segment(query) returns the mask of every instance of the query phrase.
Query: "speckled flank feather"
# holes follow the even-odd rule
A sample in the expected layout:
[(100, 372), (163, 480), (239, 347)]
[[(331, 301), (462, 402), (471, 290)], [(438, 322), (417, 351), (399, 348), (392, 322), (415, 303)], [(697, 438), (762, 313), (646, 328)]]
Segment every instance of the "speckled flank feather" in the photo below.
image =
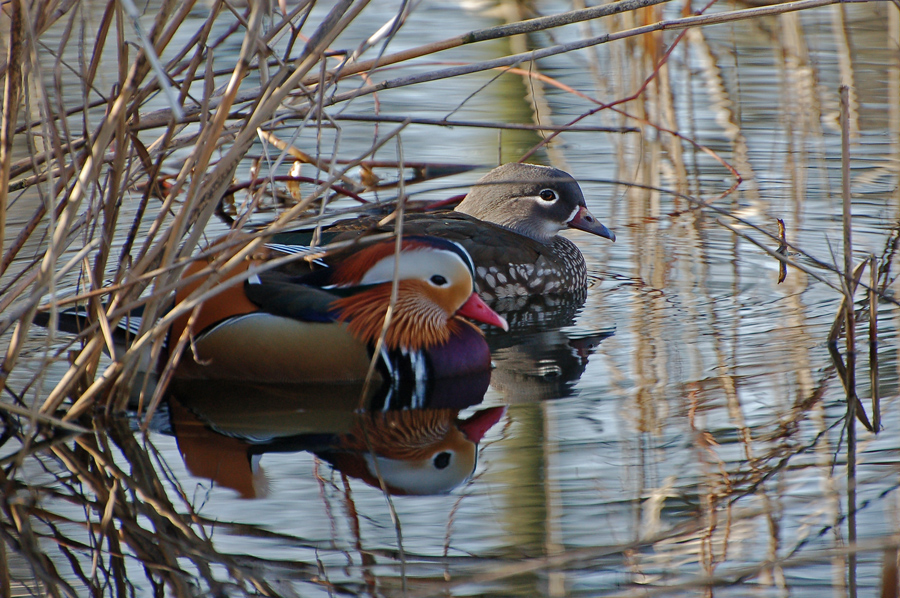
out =
[[(420, 281), (408, 280), (399, 282), (398, 297), (385, 340), (388, 350), (402, 349), (413, 351), (444, 343), (453, 335), (458, 332), (461, 321), (454, 317), (450, 317), (434, 302), (422, 300), (428, 288)], [(338, 321), (347, 322), (351, 333), (362, 342), (372, 344), (379, 338), (390, 302), (391, 284), (382, 284), (366, 291), (336, 300), (332, 305), (339, 314)]]
[(572, 242), (562, 237), (556, 237), (550, 245), (553, 254), (539, 256), (533, 263), (511, 263), (502, 265), (478, 266), (476, 270), (476, 284), (479, 295), (489, 299), (503, 299), (520, 296), (524, 297), (539, 294), (565, 293), (585, 287), (587, 283), (586, 265), (582, 254)]

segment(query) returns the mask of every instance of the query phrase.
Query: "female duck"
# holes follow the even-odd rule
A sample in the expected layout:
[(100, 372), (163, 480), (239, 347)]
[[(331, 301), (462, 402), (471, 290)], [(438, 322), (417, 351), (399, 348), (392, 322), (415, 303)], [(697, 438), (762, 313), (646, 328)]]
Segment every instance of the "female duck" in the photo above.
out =
[[(578, 229), (615, 242), (615, 235), (588, 211), (581, 188), (572, 176), (556, 168), (530, 164), (508, 163), (492, 170), (479, 180), (455, 209), (406, 214), (403, 230), (410, 234), (436, 236), (456, 242), (463, 246), (473, 258), (476, 265), (475, 280), (478, 293), (485, 300), (542, 295), (582, 295), (587, 288), (587, 272), (584, 257), (576, 245), (557, 233), (566, 228)], [(337, 222), (325, 230), (322, 239), (328, 242), (344, 240), (371, 232), (387, 232), (393, 230), (393, 223), (382, 225), (379, 216), (364, 216)], [(312, 231), (291, 231), (275, 235), (272, 241), (275, 246), (307, 245), (312, 238)]]

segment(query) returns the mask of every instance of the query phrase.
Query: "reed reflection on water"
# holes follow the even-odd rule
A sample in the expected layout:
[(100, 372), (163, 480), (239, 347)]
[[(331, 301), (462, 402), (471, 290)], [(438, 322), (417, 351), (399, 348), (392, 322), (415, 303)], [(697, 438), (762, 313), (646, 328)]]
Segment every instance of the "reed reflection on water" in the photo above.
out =
[[(243, 49), (252, 67), (229, 109), (224, 92), (246, 32), (230, 13), (185, 5), (167, 13), (152, 3), (146, 15), (166, 14), (175, 40), (160, 55), (190, 122), (169, 127), (169, 102), (151, 80), (152, 67), (135, 61), (132, 30), (110, 10), (77, 2), (58, 13), (34, 8), (35, 22), (21, 35), (40, 37), (41, 45), (15, 47), (26, 74), (8, 181), (0, 303), (5, 376), (0, 595), (255, 595), (740, 596), (897, 595), (898, 470), (896, 258), (900, 209), (900, 19), (894, 3), (874, 2), (773, 10), (746, 20), (641, 35), (515, 65), (517, 70), (478, 72), (407, 85), (410, 77), (676, 18), (703, 7), (662, 4), (556, 28), (452, 48), (415, 65), (405, 60), (359, 79), (336, 77), (316, 88), (316, 74), (347, 54), (336, 53), (302, 73), (305, 87), (278, 102), (258, 89), (276, 90), (283, 55), (296, 56), (331, 6), (296, 7), (302, 41), (280, 25), (278, 9), (259, 24), (272, 51), (268, 69), (258, 70), (253, 43)], [(340, 178), (367, 198), (448, 199), (498, 163), (518, 160), (561, 125), (571, 125), (527, 159), (565, 169), (581, 183), (590, 209), (619, 237), (614, 245), (567, 232), (585, 254), (592, 283), (584, 300), (558, 303), (552, 296), (503, 304), (513, 330), (487, 333), (495, 368), (488, 380), (432, 387), (423, 401), (379, 388), (361, 413), (358, 388), (264, 387), (180, 381), (168, 388), (172, 402), (143, 381), (135, 353), (105, 357), (106, 333), (99, 324), (78, 338), (29, 326), (34, 308), (79, 293), (129, 309), (143, 293), (148, 314), (164, 314), (162, 292), (178, 280), (177, 263), (244, 222), (262, 226), (282, 213), (310, 223), (322, 209), (311, 183), (254, 185), (253, 179), (290, 176), (293, 157), (279, 156), (278, 138), (313, 156), (299, 171), (313, 181), (362, 158), (375, 161)], [(499, 3), (499, 10), (465, 9), (424, 2), (413, 9), (381, 57), (444, 37), (577, 7), (562, 3)], [(844, 307), (840, 85), (847, 84), (853, 269), (864, 263), (848, 319)], [(342, 35), (322, 42), (330, 50), (360, 48), (363, 60), (376, 57), (382, 45), (360, 46), (399, 10), (392, 2), (368, 5)], [(419, 495), (383, 474), (387, 495), (371, 469), (420, 456), (452, 480), (435, 478)], [(429, 450), (397, 458), (376, 433), (384, 426), (410, 441), (426, 429)], [(870, 432), (848, 415), (844, 385), (850, 370)], [(159, 354), (164, 332), (149, 321), (139, 332), (145, 352)], [(364, 421), (377, 456), (359, 460)], [(338, 192), (328, 209), (349, 210), (355, 202)], [(398, 183), (397, 161), (421, 163)], [(218, 209), (214, 203), (234, 178), (233, 194)], [(707, 13), (749, 10), (745, 5), (714, 6)], [(855, 329), (855, 352), (842, 337), (848, 326)], [(158, 187), (147, 183), (158, 164), (164, 177)], [(634, 98), (586, 117), (598, 105)], [(780, 283), (779, 255), (791, 260)], [(105, 44), (89, 45), (108, 24)], [(365, 86), (387, 80), (374, 97)], [(136, 88), (122, 84), (133, 71)]]

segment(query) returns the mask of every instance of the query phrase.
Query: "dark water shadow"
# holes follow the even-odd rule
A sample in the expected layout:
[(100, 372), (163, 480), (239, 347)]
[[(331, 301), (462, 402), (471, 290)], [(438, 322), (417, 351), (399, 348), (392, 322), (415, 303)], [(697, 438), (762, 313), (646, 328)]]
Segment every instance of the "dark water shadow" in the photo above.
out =
[(586, 293), (578, 293), (570, 295), (549, 295), (503, 299), (492, 302), (491, 307), (506, 318), (511, 328), (505, 333), (492, 330), (485, 330), (494, 367), (490, 385), (512, 403), (564, 398), (572, 395), (574, 387), (585, 371), (591, 354), (603, 340), (615, 334), (615, 328), (586, 332), (575, 332), (566, 328), (573, 326), (585, 303)]

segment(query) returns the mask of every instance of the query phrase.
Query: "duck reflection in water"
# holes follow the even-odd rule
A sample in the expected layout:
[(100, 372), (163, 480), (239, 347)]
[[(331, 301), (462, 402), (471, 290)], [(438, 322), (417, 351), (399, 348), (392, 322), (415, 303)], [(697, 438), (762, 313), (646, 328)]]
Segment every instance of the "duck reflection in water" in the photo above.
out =
[(615, 328), (575, 332), (570, 329), (585, 303), (586, 293), (551, 295), (488, 303), (509, 322), (509, 332), (498, 334), (488, 328), (483, 328), (491, 354), (492, 366), (491, 387), (503, 395), (508, 403), (522, 403), (563, 398), (573, 395), (575, 385), (585, 372), (589, 358), (601, 341), (615, 334)]
[(460, 410), (482, 403), (490, 374), (439, 381), (427, 394), (403, 393), (389, 387), (380, 388), (370, 396), (363, 411), (358, 410), (362, 388), (357, 385), (270, 385), (207, 381), (174, 381), (169, 398), (171, 422), (183, 460), (191, 473), (235, 490), (244, 498), (266, 497), (269, 483), (260, 461), (263, 455), (274, 452), (310, 451), (342, 473), (380, 489), (379, 474), (390, 494), (413, 495), (446, 494), (470, 478), (476, 468), (478, 444), (487, 431), (503, 417), (505, 407), (483, 408), (464, 418), (459, 417)]

